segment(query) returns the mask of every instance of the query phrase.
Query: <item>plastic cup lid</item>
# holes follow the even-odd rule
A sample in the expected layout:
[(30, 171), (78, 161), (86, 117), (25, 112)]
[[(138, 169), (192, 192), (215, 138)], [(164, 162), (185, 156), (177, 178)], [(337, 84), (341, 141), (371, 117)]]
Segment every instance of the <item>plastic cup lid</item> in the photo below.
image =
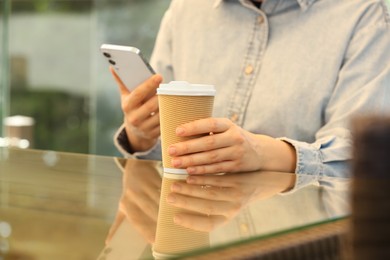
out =
[(157, 90), (157, 94), (160, 95), (165, 95), (196, 96), (215, 96), (216, 92), (216, 91), (213, 85), (199, 84), (191, 84), (185, 81), (171, 81), (170, 83), (166, 84), (160, 84), (158, 89)]

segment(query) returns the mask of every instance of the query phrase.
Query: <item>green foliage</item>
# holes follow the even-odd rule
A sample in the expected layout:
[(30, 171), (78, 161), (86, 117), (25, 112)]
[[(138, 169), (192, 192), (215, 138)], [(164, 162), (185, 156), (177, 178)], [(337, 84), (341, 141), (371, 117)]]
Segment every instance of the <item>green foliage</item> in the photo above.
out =
[(49, 91), (32, 91), (20, 90), (18, 91), (12, 91), (11, 115), (20, 115), (29, 116), (35, 119), (34, 136), (34, 148), (83, 153), (88, 153), (89, 145), (89, 123), (88, 103), (85, 98), (64, 93)]
[(53, 11), (56, 12), (83, 12), (90, 11), (94, 4), (95, 0), (65, 0), (67, 1), (61, 0), (12, 0), (12, 13), (19, 12), (38, 12), (36, 13)]

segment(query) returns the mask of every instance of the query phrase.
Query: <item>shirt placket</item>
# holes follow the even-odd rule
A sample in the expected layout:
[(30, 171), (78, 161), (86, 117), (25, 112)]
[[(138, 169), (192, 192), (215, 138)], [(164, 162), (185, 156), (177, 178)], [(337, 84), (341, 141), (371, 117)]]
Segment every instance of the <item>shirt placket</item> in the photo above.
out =
[(236, 124), (241, 126), (244, 124), (245, 114), (256, 80), (256, 76), (259, 72), (262, 59), (268, 38), (268, 24), (266, 16), (261, 10), (257, 10), (255, 15), (253, 17), (253, 21), (252, 28), (243, 62), (242, 68), (236, 83), (236, 87), (229, 104), (228, 113), (228, 118)]

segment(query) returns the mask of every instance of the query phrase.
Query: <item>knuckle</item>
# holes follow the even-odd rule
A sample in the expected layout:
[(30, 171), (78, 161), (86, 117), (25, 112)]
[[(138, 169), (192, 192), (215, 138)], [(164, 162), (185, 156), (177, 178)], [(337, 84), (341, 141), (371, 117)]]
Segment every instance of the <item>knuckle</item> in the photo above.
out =
[(219, 173), (222, 172), (223, 172), (227, 170), (222, 164), (217, 164), (214, 169), (216, 173), (217, 172)]
[(192, 186), (187, 189), (185, 185), (184, 184), (184, 188), (183, 193), (187, 194), (189, 196), (194, 196), (194, 197), (196, 196), (198, 187), (194, 186), (196, 187), (192, 187)]
[(219, 159), (219, 153), (216, 151), (211, 151), (209, 154), (209, 158), (210, 158), (212, 162), (217, 162)]
[(207, 170), (205, 166), (200, 166), (196, 167), (196, 173), (199, 174), (203, 174), (207, 173)]
[(188, 143), (183, 143), (182, 145), (178, 147), (178, 150), (182, 152), (183, 154), (187, 154), (189, 152), (190, 146)]
[(216, 142), (215, 137), (213, 136), (208, 136), (205, 141), (205, 144), (206, 148), (213, 148), (215, 146)]
[(144, 98), (144, 94), (139, 90), (141, 89), (137, 88), (130, 94), (132, 95), (132, 99), (135, 100), (139, 101), (143, 99)]
[(215, 211), (214, 207), (212, 205), (208, 205), (206, 208), (206, 211), (208, 215), (214, 215)]
[(230, 209), (229, 214), (230, 217), (232, 217), (236, 215), (241, 211), (242, 207), (241, 203), (234, 203)]
[(135, 126), (139, 126), (140, 122), (140, 121), (137, 117), (131, 116), (127, 118), (128, 123), (131, 125)]
[(207, 194), (209, 197), (216, 198), (218, 197), (218, 193), (212, 189), (208, 189), (207, 192), (209, 194)]
[(245, 138), (240, 134), (236, 133), (237, 134), (234, 134), (232, 138), (234, 142), (235, 143), (239, 144), (243, 144), (245, 142)]
[(230, 166), (229, 170), (232, 172), (237, 172), (240, 168), (242, 164), (241, 164), (240, 160), (235, 160)]
[(208, 222), (207, 222), (205, 227), (205, 231), (211, 231), (217, 227), (217, 225), (215, 221), (214, 222), (213, 218), (208, 218)]
[(239, 171), (240, 167), (241, 169), (242, 164), (240, 160), (235, 160), (237, 161), (233, 161), (235, 162), (233, 163), (231, 171), (235, 172), (238, 171)]
[(213, 118), (210, 118), (209, 120), (209, 124), (211, 127), (212, 131), (216, 131), (218, 128), (218, 121)]
[(155, 111), (155, 106), (153, 102), (148, 102), (144, 104), (146, 110), (149, 112)]
[(188, 166), (192, 165), (191, 166), (195, 164), (194, 159), (192, 156), (187, 156), (189, 157), (184, 157), (183, 160), (183, 164), (184, 166)]

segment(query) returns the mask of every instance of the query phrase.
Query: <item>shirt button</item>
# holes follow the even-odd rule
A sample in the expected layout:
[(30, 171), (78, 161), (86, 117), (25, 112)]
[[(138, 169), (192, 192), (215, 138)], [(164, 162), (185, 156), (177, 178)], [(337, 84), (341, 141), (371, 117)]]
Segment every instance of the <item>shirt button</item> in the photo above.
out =
[(252, 65), (247, 65), (245, 69), (245, 74), (248, 75), (252, 74), (254, 69)]
[(262, 24), (264, 21), (264, 17), (261, 15), (257, 17), (257, 20), (259, 24)]
[(237, 123), (238, 118), (238, 114), (234, 113), (230, 118), (231, 121), (235, 123), (236, 121)]

